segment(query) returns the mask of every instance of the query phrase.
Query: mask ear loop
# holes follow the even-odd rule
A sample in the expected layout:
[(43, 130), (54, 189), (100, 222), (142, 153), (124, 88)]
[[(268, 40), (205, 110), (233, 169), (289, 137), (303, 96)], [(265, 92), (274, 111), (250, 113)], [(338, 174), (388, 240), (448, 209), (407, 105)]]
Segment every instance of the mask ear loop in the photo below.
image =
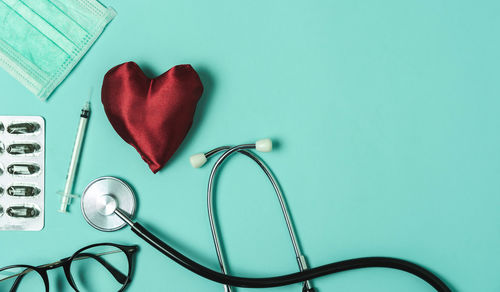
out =
[[(257, 144), (245, 144), (233, 147), (226, 146), (219, 147), (206, 153), (204, 156), (207, 158), (221, 151), (226, 151), (216, 162), (213, 167), (209, 178), (207, 194), (207, 203), (209, 218), (213, 240), (222, 274), (227, 274), (227, 270), (223, 253), (218, 235), (218, 228), (216, 224), (213, 208), (213, 182), (219, 167), (222, 165), (223, 161), (231, 155), (238, 152), (245, 155), (250, 158), (259, 165), (259, 166), (266, 175), (274, 189), (280, 205), (287, 227), (296, 257), (300, 272), (308, 269), (306, 260), (302, 252), (296, 235), (294, 226), (290, 217), (287, 205), (279, 185), (274, 175), (259, 157), (245, 149), (255, 149)], [(312, 287), (310, 281), (305, 281), (302, 291), (309, 292), (316, 291)], [(225, 284), (224, 288), (226, 292), (232, 292), (231, 286)]]

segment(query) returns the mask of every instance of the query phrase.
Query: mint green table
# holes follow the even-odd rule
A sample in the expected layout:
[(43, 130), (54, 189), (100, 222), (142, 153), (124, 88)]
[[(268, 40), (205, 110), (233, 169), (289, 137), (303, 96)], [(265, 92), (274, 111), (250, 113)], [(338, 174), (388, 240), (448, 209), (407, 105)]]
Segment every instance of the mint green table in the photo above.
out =
[[(46, 120), (46, 225), (42, 232), (0, 232), (0, 266), (18, 263), (43, 264), (70, 255), (79, 248), (92, 243), (105, 241), (140, 245), (134, 278), (129, 291), (223, 291), (222, 286), (198, 277), (158, 254), (126, 229), (113, 233), (101, 233), (85, 223), (76, 200), (67, 215), (58, 213), (60, 198), (56, 193), (63, 188), (81, 107), (87, 98), (90, 86), (99, 90), (104, 74), (113, 66), (133, 59), (152, 77), (177, 64), (190, 63), (199, 71), (206, 90), (197, 110), (194, 126), (180, 149), (162, 171), (154, 176), (133, 148), (122, 141), (109, 124), (97, 94), (92, 98), (92, 113), (76, 185), (78, 193), (95, 177), (110, 175), (126, 179), (138, 192), (138, 218), (173, 246), (212, 268), (218, 268), (206, 211), (206, 184), (210, 167), (191, 169), (188, 156), (220, 145), (246, 143), (267, 137), (279, 142), (276, 151), (261, 155), (278, 176), (297, 226), (298, 235), (312, 267), (347, 258), (377, 255), (399, 257), (419, 263), (438, 273), (457, 291), (500, 291), (500, 53), (498, 1), (211, 1), (104, 1), (119, 13), (92, 49), (46, 103), (40, 102), (5, 72), (0, 72), (1, 115), (42, 115)], [(231, 273), (241, 276), (268, 276), (297, 271), (296, 264), (277, 200), (263, 174), (243, 156), (227, 162), (219, 179), (216, 204)], [(434, 291), (423, 282), (402, 272), (380, 269), (366, 269), (313, 280), (318, 291), (399, 291)], [(52, 291), (70, 291), (61, 271), (50, 272)], [(262, 291), (301, 291), (299, 284)]]

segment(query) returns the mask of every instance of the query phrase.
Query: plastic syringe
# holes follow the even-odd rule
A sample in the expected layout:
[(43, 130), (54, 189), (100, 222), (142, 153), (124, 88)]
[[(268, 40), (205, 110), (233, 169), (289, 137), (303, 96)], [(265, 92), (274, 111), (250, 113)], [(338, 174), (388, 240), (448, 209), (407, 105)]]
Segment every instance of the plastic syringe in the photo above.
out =
[(86, 102), (84, 106), (81, 111), (80, 120), (74, 145), (69, 168), (66, 180), (65, 188), (62, 194), (61, 204), (59, 212), (66, 213), (67, 211), (67, 207), (70, 202), (72, 197), (78, 197), (72, 193), (73, 185), (81, 150), (81, 148), (86, 131), (87, 122), (90, 116), (90, 102)]

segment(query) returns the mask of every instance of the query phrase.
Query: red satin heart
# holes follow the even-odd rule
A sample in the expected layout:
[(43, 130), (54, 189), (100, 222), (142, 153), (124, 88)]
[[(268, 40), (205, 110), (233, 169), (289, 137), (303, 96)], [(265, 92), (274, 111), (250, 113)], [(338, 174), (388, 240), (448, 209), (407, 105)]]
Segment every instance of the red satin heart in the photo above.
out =
[(113, 127), (120, 136), (124, 140), (135, 148), (154, 173), (160, 170), (167, 162), (175, 152), (187, 134), (191, 126), (197, 103), (203, 92), (203, 86), (197, 73), (190, 65), (177, 65), (154, 79), (149, 79), (135, 62), (129, 62), (117, 66), (108, 71), (104, 78), (102, 90), (102, 101), (107, 116)]

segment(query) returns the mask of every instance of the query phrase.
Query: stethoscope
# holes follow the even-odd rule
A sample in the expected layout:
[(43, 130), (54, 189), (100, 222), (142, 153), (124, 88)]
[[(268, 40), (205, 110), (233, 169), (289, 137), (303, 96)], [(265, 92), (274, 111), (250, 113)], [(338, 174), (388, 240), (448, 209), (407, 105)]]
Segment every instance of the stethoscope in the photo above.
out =
[[(114, 231), (129, 225), (133, 232), (153, 247), (183, 267), (205, 278), (225, 285), (226, 291), (230, 291), (230, 286), (254, 288), (264, 288), (282, 286), (303, 282), (303, 291), (310, 292), (316, 291), (308, 280), (327, 275), (349, 270), (372, 267), (381, 267), (401, 270), (412, 274), (424, 280), (438, 291), (446, 292), (451, 290), (440, 278), (428, 270), (418, 265), (401, 259), (385, 257), (369, 257), (345, 260), (313, 268), (308, 268), (305, 258), (300, 248), (286, 204), (278, 184), (273, 174), (260, 158), (250, 151), (254, 149), (261, 152), (269, 152), (273, 148), (270, 139), (262, 139), (253, 144), (245, 144), (234, 146), (225, 146), (216, 148), (208, 152), (193, 155), (190, 160), (193, 167), (200, 167), (205, 164), (208, 158), (218, 153), (223, 152), (212, 168), (209, 179), (207, 194), (210, 225), (220, 267), (222, 272), (217, 272), (198, 263), (185, 256), (151, 233), (140, 224), (132, 220), (136, 210), (136, 202), (134, 193), (130, 186), (122, 180), (112, 177), (102, 177), (93, 181), (87, 186), (82, 195), (81, 208), (86, 221), (95, 228), (102, 231)], [(218, 235), (218, 229), (215, 223), (213, 209), (213, 199), (214, 182), (218, 169), (227, 158), (236, 153), (241, 153), (247, 156), (257, 163), (267, 176), (274, 188), (281, 206), (297, 260), (300, 272), (279, 276), (263, 278), (250, 278), (228, 275)]]

